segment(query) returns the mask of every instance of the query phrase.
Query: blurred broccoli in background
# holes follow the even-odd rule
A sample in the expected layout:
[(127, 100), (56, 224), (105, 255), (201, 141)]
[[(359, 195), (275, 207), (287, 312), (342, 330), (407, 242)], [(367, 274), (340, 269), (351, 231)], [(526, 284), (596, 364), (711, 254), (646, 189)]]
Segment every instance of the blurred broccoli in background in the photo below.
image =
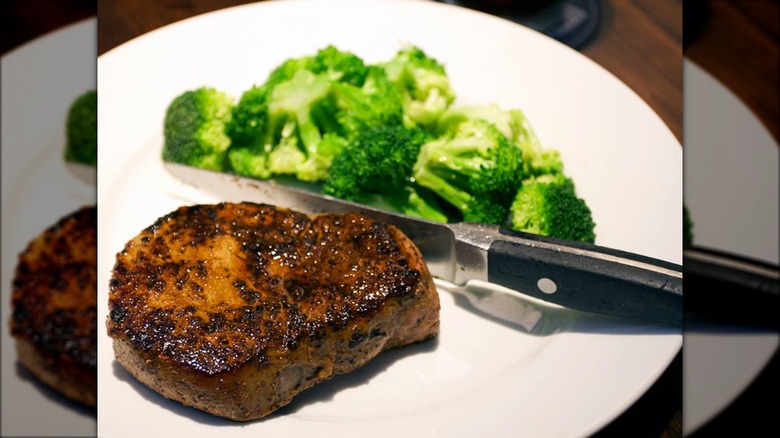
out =
[(90, 90), (81, 95), (74, 100), (69, 109), (66, 122), (66, 146), (64, 154), (65, 160), (93, 166), (97, 166), (97, 92), (94, 90)]
[(535, 234), (593, 243), (595, 239), (594, 229), (595, 227), (590, 210), (585, 201), (577, 196), (574, 183), (571, 179), (560, 173), (534, 177), (524, 180), (517, 193), (511, 208), (511, 226), (514, 230)]
[(328, 195), (434, 221), (454, 222), (463, 220), (509, 226), (520, 231), (592, 242), (595, 228), (588, 205), (576, 194), (573, 182), (565, 176), (563, 163), (557, 149), (543, 147), (525, 114), (517, 109), (502, 109), (498, 104), (454, 106), (455, 95), (443, 65), (414, 45), (403, 46), (389, 61), (369, 64), (355, 54), (329, 45), (311, 55), (286, 59), (270, 72), (266, 80), (247, 89), (235, 104), (229, 96), (210, 87), (185, 92), (171, 103), (166, 116), (163, 159), (263, 179), (289, 175)]
[(225, 124), (230, 121), (233, 98), (225, 93), (210, 87), (202, 87), (194, 90), (187, 91), (176, 97), (168, 107), (164, 123), (164, 144), (162, 155), (164, 160), (212, 170), (224, 170), (225, 166), (226, 152), (231, 142), (225, 131)]

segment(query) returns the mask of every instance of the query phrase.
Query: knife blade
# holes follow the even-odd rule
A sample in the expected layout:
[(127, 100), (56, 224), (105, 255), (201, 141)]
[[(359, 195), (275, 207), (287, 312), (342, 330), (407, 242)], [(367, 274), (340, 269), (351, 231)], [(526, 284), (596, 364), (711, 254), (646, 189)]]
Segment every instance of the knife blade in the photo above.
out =
[(497, 284), (529, 296), (572, 309), (677, 326), (682, 326), (682, 266), (665, 261), (601, 246), (515, 232), (492, 225), (464, 222), (443, 224), (393, 213), (323, 195), (303, 186), (295, 186), (271, 180), (258, 180), (169, 162), (164, 165), (170, 174), (181, 181), (224, 202), (250, 202), (271, 204), (308, 214), (331, 213), (357, 213), (398, 227), (418, 246), (433, 276), (460, 286), (474, 280)]

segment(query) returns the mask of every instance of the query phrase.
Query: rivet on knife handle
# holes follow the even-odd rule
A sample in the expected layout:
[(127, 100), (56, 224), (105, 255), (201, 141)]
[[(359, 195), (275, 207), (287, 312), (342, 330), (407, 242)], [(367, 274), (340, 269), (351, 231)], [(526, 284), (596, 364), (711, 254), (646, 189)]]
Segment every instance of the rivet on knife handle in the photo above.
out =
[(578, 310), (626, 317), (681, 326), (683, 313), (682, 302), (682, 267), (671, 263), (593, 245), (583, 244), (558, 246), (554, 239), (534, 238), (504, 234), (492, 242), (488, 250), (488, 281), (508, 287), (543, 300)]

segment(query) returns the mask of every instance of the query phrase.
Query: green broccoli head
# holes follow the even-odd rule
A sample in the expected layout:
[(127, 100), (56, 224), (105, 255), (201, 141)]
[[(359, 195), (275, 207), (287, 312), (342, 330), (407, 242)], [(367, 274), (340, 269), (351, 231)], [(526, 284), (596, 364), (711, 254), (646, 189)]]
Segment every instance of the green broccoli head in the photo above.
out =
[(311, 71), (314, 64), (314, 56), (304, 56), (300, 57), (287, 59), (271, 71), (271, 72), (263, 85), (265, 85), (271, 88), (276, 84), (290, 80), (299, 71), (304, 70)]
[(306, 70), (316, 74), (324, 74), (329, 80), (351, 84), (358, 87), (363, 85), (367, 74), (367, 67), (362, 59), (352, 52), (341, 50), (331, 44), (319, 50), (316, 54), (294, 58), (290, 58), (284, 61), (271, 72), (265, 84), (271, 86), (292, 79), (298, 71)]
[(231, 140), (231, 145), (227, 153), (228, 159), (228, 168), (240, 175), (251, 176), (257, 178), (266, 179), (272, 176), (269, 167), (266, 146), (263, 142), (268, 122), (268, 102), (270, 93), (273, 87), (267, 83), (260, 86), (254, 86), (244, 92), (236, 105), (232, 107), (231, 117), (226, 124), (225, 130)]
[(546, 174), (563, 173), (563, 163), (557, 150), (543, 147), (529, 121), (522, 111), (516, 109), (506, 110), (494, 103), (487, 105), (482, 105), (451, 107), (440, 116), (435, 128), (435, 132), (440, 135), (456, 130), (460, 124), (472, 119), (481, 119), (492, 123), (522, 151), (524, 178)]
[(66, 146), (64, 154), (65, 160), (93, 166), (97, 166), (97, 92), (94, 90), (90, 90), (76, 98), (69, 108), (66, 124)]
[(273, 166), (274, 162), (270, 162), (272, 172), (276, 174), (291, 174), (305, 181), (319, 181), (326, 177), (330, 163), (346, 143), (332, 134), (325, 140), (327, 130), (323, 128), (331, 122), (331, 115), (319, 108), (329, 95), (332, 83), (325, 75), (313, 73), (309, 71), (300, 71), (290, 80), (276, 85), (270, 95), (268, 105), (268, 124), (264, 139), (264, 145), (296, 146), (302, 154), (303, 159), (294, 169)]
[(224, 170), (227, 150), (232, 142), (225, 131), (225, 125), (230, 122), (233, 100), (229, 95), (214, 88), (202, 87), (182, 94), (175, 98), (168, 107), (164, 123), (164, 145), (162, 154), (164, 160), (214, 170)]
[(369, 70), (363, 60), (352, 52), (341, 50), (331, 45), (319, 50), (313, 58), (311, 71), (318, 74), (325, 74), (331, 80), (360, 87), (364, 84)]
[(511, 227), (518, 231), (566, 239), (593, 243), (595, 239), (595, 226), (591, 212), (585, 201), (577, 196), (575, 186), (572, 180), (562, 174), (549, 174), (524, 180), (511, 206)]
[(295, 174), (298, 179), (309, 182), (319, 182), (323, 181), (327, 178), (333, 162), (335, 158), (341, 154), (343, 150), (347, 147), (348, 141), (342, 137), (333, 133), (327, 132), (323, 134), (315, 153), (309, 153), (305, 160), (296, 170)]
[(433, 126), (441, 114), (451, 105), (455, 98), (455, 94), (443, 65), (429, 56), (416, 46), (407, 46), (398, 51), (390, 61), (381, 65), (387, 73), (388, 78), (400, 88), (404, 99), (404, 122), (409, 126), (419, 125), (425, 127)]
[(333, 131), (334, 117), (325, 107), (334, 83), (324, 74), (318, 74), (306, 69), (295, 71), (291, 79), (274, 84), (267, 83), (247, 91), (233, 109), (232, 120), (227, 129), (233, 142), (229, 156), (230, 166), (235, 173), (258, 178), (267, 178), (274, 175), (290, 175), (305, 181), (323, 181), (333, 159), (343, 148), (347, 142)]
[(349, 143), (342, 153), (333, 161), (328, 177), (323, 186), (323, 192), (332, 196), (399, 212), (409, 215), (437, 221), (446, 222), (447, 218), (433, 197), (425, 191), (413, 186), (409, 180), (421, 146), (430, 137), (426, 132), (418, 128), (408, 128), (398, 124), (387, 126), (378, 126), (362, 132), (356, 139)]
[(319, 119), (327, 129), (351, 141), (364, 132), (380, 126), (388, 126), (399, 125), (403, 123), (403, 100), (397, 87), (388, 79), (384, 70), (376, 67), (370, 67), (363, 86), (359, 87), (345, 83), (334, 83), (328, 100), (320, 108), (322, 113)]
[(460, 125), (455, 133), (427, 142), (422, 146), (413, 170), (412, 181), (416, 184), (430, 190), (460, 212), (464, 221), (504, 224), (510, 205), (522, 178), (521, 153), (493, 124), (483, 120), (471, 120)]
[(243, 93), (238, 102), (232, 109), (231, 113), (231, 117), (226, 124), (225, 129), (233, 144), (248, 145), (258, 140), (263, 134), (266, 128), (268, 116), (267, 108), (269, 95), (273, 87), (269, 85), (265, 84), (261, 86), (254, 86)]
[(542, 146), (534, 130), (529, 121), (522, 111), (514, 109), (509, 111), (509, 124), (512, 135), (511, 137), (515, 143), (521, 149), (524, 162), (523, 166), (525, 177), (536, 176), (547, 174), (563, 173), (564, 166), (559, 154), (558, 150)]
[(401, 125), (379, 126), (365, 131), (347, 146), (341, 154), (334, 160), (322, 190), (327, 194), (349, 200), (356, 200), (359, 193), (367, 192), (376, 193), (391, 192), (407, 184), (421, 146), (429, 137), (424, 131), (415, 128), (409, 129)]
[(237, 174), (262, 179), (267, 179), (273, 176), (269, 168), (269, 157), (262, 149), (258, 150), (251, 147), (231, 147), (228, 151), (227, 156), (230, 170)]
[(350, 52), (327, 46), (314, 55), (288, 59), (273, 71), (266, 82), (245, 92), (232, 112), (232, 117), (226, 128), (235, 150), (244, 150), (229, 153), (231, 167), (235, 172), (254, 177), (265, 178), (275, 175), (290, 175), (305, 181), (313, 182), (324, 181), (333, 160), (344, 148), (346, 144), (361, 133), (377, 126), (400, 125), (403, 120), (403, 100), (397, 86), (389, 80), (384, 69), (376, 66), (366, 66), (362, 59)]

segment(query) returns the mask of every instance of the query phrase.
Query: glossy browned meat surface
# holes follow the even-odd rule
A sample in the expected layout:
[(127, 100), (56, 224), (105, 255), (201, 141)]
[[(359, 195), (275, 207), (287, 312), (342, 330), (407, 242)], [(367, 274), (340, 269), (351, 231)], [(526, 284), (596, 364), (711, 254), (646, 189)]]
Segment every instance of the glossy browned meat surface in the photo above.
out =
[(19, 359), (34, 375), (69, 397), (94, 406), (96, 399), (96, 279), (97, 275), (96, 222), (96, 207), (84, 207), (62, 219), (31, 241), (26, 249), (20, 255), (13, 283), (11, 333), (16, 339)]
[(114, 339), (118, 361), (140, 380), (166, 396), (219, 415), (240, 420), (258, 418), (289, 402), (295, 394), (330, 376), (356, 368), (385, 349), (427, 339), (438, 332), (438, 297), (424, 262), (415, 246), (396, 228), (355, 215), (322, 215), (313, 217), (272, 206), (245, 203), (183, 207), (161, 218), (131, 241), (118, 255), (110, 285), (108, 332)]

